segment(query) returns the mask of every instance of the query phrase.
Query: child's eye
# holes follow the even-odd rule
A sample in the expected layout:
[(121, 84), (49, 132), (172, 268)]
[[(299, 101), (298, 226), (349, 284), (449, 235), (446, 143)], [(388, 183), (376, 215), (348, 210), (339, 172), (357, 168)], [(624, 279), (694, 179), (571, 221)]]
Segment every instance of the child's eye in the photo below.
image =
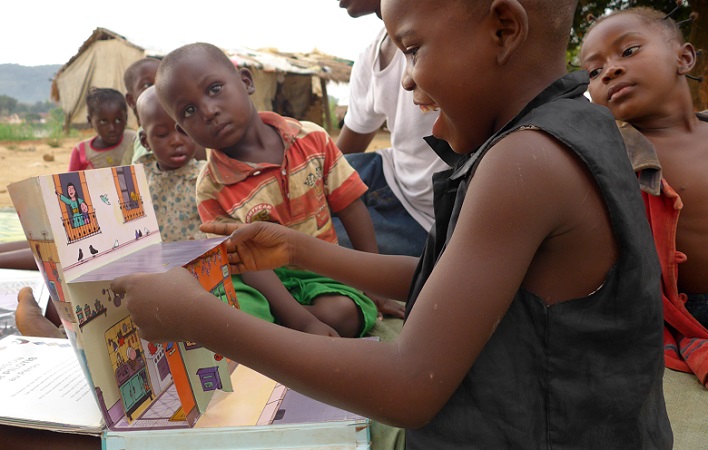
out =
[(635, 45), (624, 50), (622, 54), (623, 57), (629, 57), (634, 55), (640, 48), (640, 46), (639, 45)]
[(404, 53), (409, 61), (410, 65), (415, 65), (415, 64), (417, 60), (417, 54), (418, 50), (417, 46), (412, 48), (407, 49)]
[(146, 89), (152, 86), (153, 84), (154, 83), (146, 82), (141, 86), (141, 88)]
[(591, 79), (598, 77), (601, 71), (601, 68), (596, 68), (598, 69), (588, 70), (590, 80)]
[(183, 112), (183, 117), (187, 118), (193, 115), (196, 111), (197, 110), (193, 107), (195, 106), (189, 106), (185, 108)]
[(219, 93), (221, 91), (222, 87), (222, 85), (220, 84), (214, 84), (209, 87), (209, 90), (210, 94), (214, 95)]

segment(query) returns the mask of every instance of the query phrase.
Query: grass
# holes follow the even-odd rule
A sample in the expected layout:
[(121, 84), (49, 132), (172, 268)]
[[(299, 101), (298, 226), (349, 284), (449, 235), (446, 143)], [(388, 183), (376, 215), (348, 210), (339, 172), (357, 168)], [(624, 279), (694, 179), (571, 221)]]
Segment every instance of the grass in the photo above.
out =
[(68, 136), (63, 133), (64, 113), (60, 108), (54, 108), (49, 113), (46, 123), (42, 124), (34, 123), (10, 124), (0, 123), (0, 142), (7, 141), (25, 141), (41, 139), (46, 139), (50, 147), (56, 148), (61, 146), (63, 138), (68, 137), (74, 137), (78, 135), (77, 131), (72, 129)]
[(41, 126), (24, 124), (15, 125), (11, 124), (0, 124), (0, 141), (24, 141), (37, 139), (38, 132), (41, 132)]

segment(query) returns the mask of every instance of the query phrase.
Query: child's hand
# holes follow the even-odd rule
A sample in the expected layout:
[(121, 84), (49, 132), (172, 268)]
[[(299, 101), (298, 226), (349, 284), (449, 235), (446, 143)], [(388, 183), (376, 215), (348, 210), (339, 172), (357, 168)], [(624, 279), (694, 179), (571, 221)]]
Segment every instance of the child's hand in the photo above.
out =
[(340, 337), (340, 335), (332, 328), (319, 320), (314, 320), (309, 322), (300, 331), (311, 334), (318, 335), (334, 337)]
[(125, 276), (112, 280), (111, 289), (115, 294), (124, 296), (123, 300), (126, 304), (134, 323), (138, 328), (141, 337), (151, 342), (185, 341), (190, 340), (187, 327), (188, 323), (198, 323), (201, 316), (198, 305), (202, 299), (198, 297), (206, 292), (192, 274), (182, 267), (172, 269), (165, 273), (157, 274), (137, 274)]
[(367, 293), (367, 295), (375, 304), (379, 313), (379, 318), (383, 318), (384, 315), (386, 315), (402, 319), (405, 317), (405, 307), (403, 303), (394, 300), (371, 295)]
[(292, 263), (293, 257), (291, 240), (295, 232), (281, 225), (265, 222), (257, 222), (250, 224), (218, 223), (210, 223), (201, 225), (200, 230), (206, 233), (225, 235), (232, 234), (227, 243), (227, 247), (232, 273), (239, 273), (275, 269)]

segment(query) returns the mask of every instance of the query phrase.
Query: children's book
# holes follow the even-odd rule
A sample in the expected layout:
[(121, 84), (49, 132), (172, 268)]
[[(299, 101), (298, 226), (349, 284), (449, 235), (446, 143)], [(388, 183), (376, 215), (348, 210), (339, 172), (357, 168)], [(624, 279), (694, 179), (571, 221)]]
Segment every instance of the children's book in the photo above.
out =
[[(47, 430), (66, 433), (91, 435), (102, 438), (104, 449), (126, 450), (150, 448), (181, 449), (208, 448), (212, 449), (297, 448), (368, 449), (370, 440), (368, 419), (311, 399), (287, 388), (245, 366), (237, 365), (231, 374), (232, 393), (216, 391), (205, 413), (200, 416), (194, 427), (112, 430), (107, 427), (70, 342), (66, 339), (29, 337), (13, 335), (0, 339), (0, 425)], [(153, 411), (153, 420), (169, 420), (168, 416), (160, 418), (158, 411)], [(165, 396), (175, 396), (174, 392)], [(169, 408), (164, 410), (169, 416)]]
[[(214, 439), (222, 442), (226, 435), (242, 434), (254, 427), (251, 436), (266, 433), (277, 425), (281, 438), (286, 430), (301, 430), (304, 422), (310, 430), (300, 436), (305, 440), (320, 428), (323, 440), (348, 428), (351, 443), (368, 441), (368, 419), (303, 397), (268, 378), (191, 342), (149, 343), (141, 338), (121, 296), (111, 290), (111, 281), (117, 277), (138, 272), (161, 273), (180, 266), (189, 270), (206, 290), (214, 294), (214, 299), (239, 307), (230, 276), (224, 238), (162, 243), (142, 164), (34, 177), (8, 186), (9, 193), (54, 305), (58, 312), (103, 423), (104, 448), (145, 448), (145, 443), (164, 445), (166, 439), (198, 439), (202, 443), (218, 429)], [(63, 372), (44, 369), (49, 378), (40, 383), (60, 383), (67, 375)], [(53, 424), (62, 422), (55, 417), (43, 421)], [(4, 402), (4, 393), (0, 391), (0, 403)], [(308, 420), (305, 411), (312, 413)]]
[(55, 306), (88, 380), (107, 426), (111, 429), (191, 427), (206, 409), (213, 394), (218, 390), (232, 391), (228, 361), (210, 351), (192, 343), (151, 343), (141, 339), (121, 296), (111, 291), (111, 281), (118, 276), (138, 272), (157, 273), (181, 266), (191, 271), (205, 289), (215, 294), (215, 300), (238, 306), (229, 272), (224, 239), (220, 238), (166, 243), (162, 242), (142, 165), (116, 167), (35, 177), (7, 186), (24, 231)]

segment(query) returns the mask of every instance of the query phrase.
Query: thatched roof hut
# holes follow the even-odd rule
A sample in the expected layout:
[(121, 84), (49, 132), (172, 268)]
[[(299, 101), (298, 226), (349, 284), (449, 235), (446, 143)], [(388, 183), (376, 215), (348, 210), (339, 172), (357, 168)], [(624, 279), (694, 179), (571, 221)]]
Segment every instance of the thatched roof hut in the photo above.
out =
[[(331, 124), (329, 100), (327, 93), (327, 82), (348, 83), (353, 61), (328, 55), (315, 51), (308, 53), (283, 53), (273, 49), (257, 50), (240, 48), (224, 51), (238, 66), (248, 68), (253, 73), (256, 91), (251, 97), (258, 110), (275, 111), (281, 114), (326, 125)], [(146, 56), (161, 57), (153, 53), (148, 55), (144, 48), (128, 41), (125, 37), (104, 28), (96, 28), (92, 34), (81, 46), (78, 51), (57, 73), (52, 83), (51, 98), (60, 105), (66, 116), (65, 127), (85, 125), (87, 113), (85, 103), (87, 91), (92, 87), (109, 87), (124, 92), (123, 73), (130, 64)], [(138, 124), (130, 111), (129, 126), (135, 128)]]
[[(53, 80), (51, 88), (51, 99), (59, 104), (65, 114), (65, 129), (72, 125), (83, 125), (87, 123), (86, 95), (91, 87), (109, 87), (125, 93), (125, 86), (123, 80), (123, 74), (129, 65), (145, 56), (145, 49), (128, 41), (125, 37), (104, 28), (96, 28), (71, 59), (59, 69)], [(129, 126), (136, 127), (137, 122), (130, 111)]]

